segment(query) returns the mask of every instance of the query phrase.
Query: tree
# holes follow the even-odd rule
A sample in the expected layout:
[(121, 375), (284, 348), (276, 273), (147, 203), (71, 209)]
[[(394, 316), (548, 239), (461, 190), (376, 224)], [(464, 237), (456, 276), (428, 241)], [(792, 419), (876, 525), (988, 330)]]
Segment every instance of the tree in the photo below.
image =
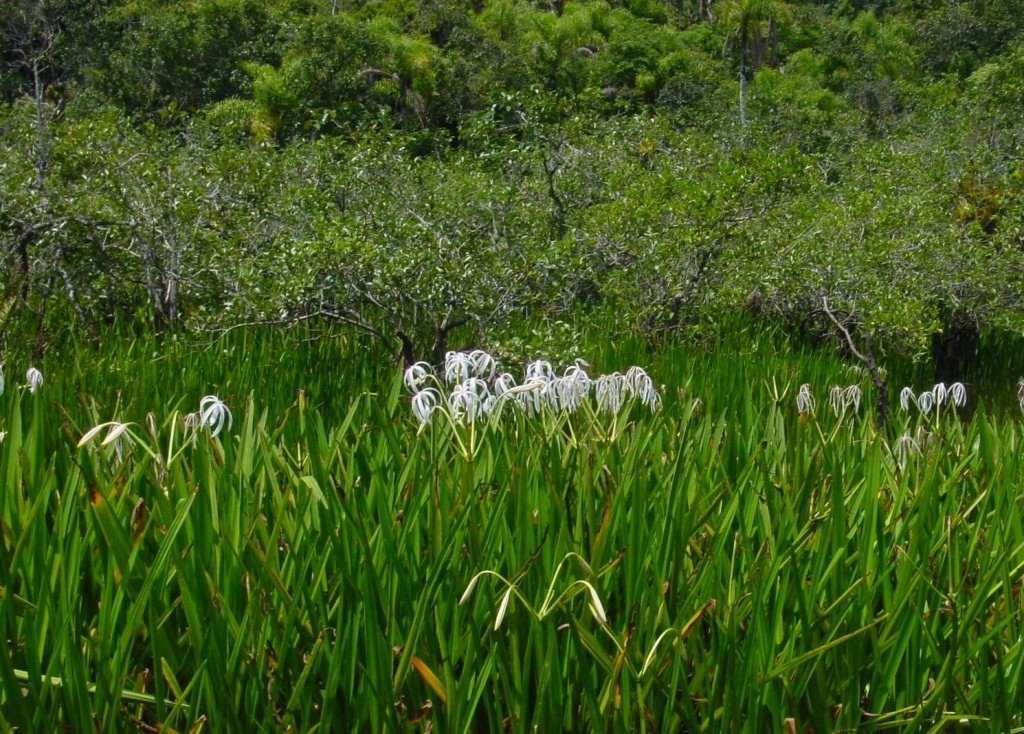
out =
[(739, 108), (741, 125), (747, 125), (746, 107), (748, 72), (756, 73), (762, 66), (766, 53), (776, 42), (776, 25), (792, 18), (792, 6), (780, 0), (724, 0), (716, 6), (716, 21), (727, 29), (726, 44), (735, 37), (739, 46)]
[(107, 99), (114, 102), (130, 114), (163, 122), (176, 121), (176, 116), (228, 98), (247, 96), (250, 80), (243, 71), (243, 64), (274, 64), (280, 56), (277, 40), (281, 28), (266, 3), (249, 0), (200, 0), (188, 3), (170, 3), (159, 0), (114, 3), (97, 21), (98, 30), (91, 56), (90, 84)]

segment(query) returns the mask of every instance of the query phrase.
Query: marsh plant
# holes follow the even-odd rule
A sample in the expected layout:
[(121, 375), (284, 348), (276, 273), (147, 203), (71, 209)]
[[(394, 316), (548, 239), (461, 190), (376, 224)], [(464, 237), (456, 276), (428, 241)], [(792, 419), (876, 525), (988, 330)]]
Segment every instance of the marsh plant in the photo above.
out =
[[(521, 378), (499, 370), (497, 360), (481, 349), (471, 352), (447, 352), (443, 375), (436, 375), (429, 364), (422, 362), (411, 365), (404, 371), (403, 382), (410, 395), (411, 410), (422, 431), (439, 415), (453, 429), (464, 429), (465, 437), (457, 430), (454, 436), (463, 453), (470, 456), (476, 453), (479, 424), (487, 424), (499, 431), (503, 412), (508, 408), (520, 416), (553, 426), (567, 426), (571, 417), (578, 413), (584, 415), (594, 432), (609, 440), (618, 436), (625, 421), (622, 415), (634, 402), (654, 412), (660, 408), (662, 399), (651, 378), (644, 369), (634, 365), (624, 372), (591, 377), (587, 371), (589, 364), (580, 358), (560, 373), (548, 361), (538, 360), (526, 364)], [(571, 427), (573, 441), (578, 438)]]
[(42, 387), (44, 380), (42, 373), (36, 367), (30, 367), (26, 373), (26, 386), (30, 393), (35, 393)]
[[(234, 732), (242, 720), (260, 732), (367, 731), (795, 731), (940, 732), (967, 726), (982, 731), (1020, 731), (1024, 660), (1024, 531), (1021, 524), (1022, 421), (978, 411), (970, 421), (935, 421), (935, 411), (895, 417), (880, 430), (871, 420), (814, 420), (814, 385), (831, 385), (845, 370), (838, 362), (740, 344), (735, 352), (649, 351), (620, 342), (594, 351), (593, 364), (629, 365), (651, 359), (651, 370), (672, 387), (663, 401), (646, 370), (622, 368), (604, 375), (581, 361), (559, 368), (540, 360), (511, 371), (484, 354), (453, 354), (444, 366), (393, 370), (352, 345), (239, 334), (210, 351), (141, 344), (47, 370), (45, 394), (13, 389), (0, 396), (0, 418), (7, 435), (0, 447), (0, 640), (0, 730)], [(959, 390), (947, 386), (943, 406), (957, 406)]]
[(840, 417), (845, 415), (847, 411), (851, 409), (855, 414), (860, 408), (862, 393), (860, 386), (855, 384), (846, 387), (834, 386), (831, 389), (829, 395), (829, 403), (835, 416)]
[(922, 415), (930, 415), (934, 409), (936, 416), (940, 414), (944, 406), (957, 407), (962, 407), (966, 405), (967, 397), (966, 387), (960, 382), (955, 382), (948, 386), (943, 383), (937, 383), (933, 387), (918, 394), (910, 387), (904, 387), (900, 394), (900, 407), (905, 412), (909, 412), (911, 407), (916, 408)]

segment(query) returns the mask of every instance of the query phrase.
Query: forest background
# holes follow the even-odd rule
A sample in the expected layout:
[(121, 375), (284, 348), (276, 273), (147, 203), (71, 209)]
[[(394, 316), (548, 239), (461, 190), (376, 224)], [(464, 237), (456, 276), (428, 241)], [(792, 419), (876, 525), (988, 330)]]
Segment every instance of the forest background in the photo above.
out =
[(7, 341), (38, 351), (109, 323), (141, 323), (162, 332), (222, 328), (243, 323), (340, 322), (378, 340), (389, 353), (439, 362), (447, 347), (484, 344), (521, 358), (537, 342), (572, 347), (580, 314), (614, 334), (639, 329), (653, 338), (678, 330), (694, 336), (730, 310), (765, 314), (795, 333), (817, 337), (843, 323), (860, 349), (933, 360), (942, 379), (957, 379), (976, 355), (980, 335), (1019, 333), (1024, 301), (1024, 125), (1024, 17), (1016, 0), (915, 0), (867, 1), (697, 0), (597, 2), (253, 0), (125, 1), (13, 0), (0, 9), (0, 297)]
[(0, 4), (0, 731), (146, 732), (505, 731), (1024, 732), (1024, 450), (1024, 362), (1024, 14), (1019, 0), (483, 2), (439, 0), (7, 0)]

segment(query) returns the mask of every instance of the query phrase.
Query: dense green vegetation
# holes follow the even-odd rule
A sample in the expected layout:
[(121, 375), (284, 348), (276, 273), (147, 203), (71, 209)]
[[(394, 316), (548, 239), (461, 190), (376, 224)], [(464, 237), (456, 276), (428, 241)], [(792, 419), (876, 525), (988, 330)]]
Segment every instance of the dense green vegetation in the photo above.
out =
[[(415, 420), (401, 372), (373, 360), (351, 339), (309, 341), (305, 330), (261, 334), (235, 332), (202, 350), (150, 337), (77, 350), (77, 360), (41, 365), (44, 383), (32, 392), (11, 372), (0, 406), (3, 431), (0, 554), (0, 726), (17, 731), (237, 731), (241, 721), (253, 731), (931, 731), (1020, 731), (1024, 655), (1020, 579), (1023, 563), (1021, 418), (997, 418), (980, 405), (972, 423), (962, 424), (951, 401), (923, 412), (910, 404), (876, 429), (864, 372), (760, 330), (726, 336), (713, 351), (677, 344), (653, 354), (626, 342), (588, 347), (593, 379), (647, 359), (651, 377), (666, 384), (654, 411), (628, 395), (620, 410), (601, 409), (596, 385), (581, 405), (524, 412), (512, 404), (470, 425), (437, 409), (423, 427)], [(230, 422), (212, 414), (201, 428), (188, 416), (214, 388), (234, 413)], [(850, 399), (831, 407), (830, 388), (838, 381)]]
[[(1021, 335), (1024, 325), (1024, 19), (1015, 0), (474, 0), (10, 0), (0, 6), (0, 347), (7, 372), (0, 399), (0, 729), (7, 731), (281, 731), (1024, 731), (1022, 458)], [(450, 348), (494, 352), (521, 386), (477, 412), (508, 381), (488, 372), (465, 388), (400, 368), (425, 359), (440, 371)], [(545, 392), (519, 369), (541, 356), (581, 383)]]
[(1023, 173), (1021, 125), (1024, 22), (1013, 0), (785, 2), (778, 0), (515, 2), (253, 0), (119, 1), (16, 0), (0, 11), (0, 227), (4, 312), (50, 343), (112, 319), (147, 321), (162, 331), (313, 318), (340, 321), (375, 336), (389, 352), (439, 359), (454, 329), (472, 324), (475, 343), (499, 338), (503, 327), (525, 316), (589, 313), (621, 329), (684, 330), (724, 311), (750, 309), (776, 314), (796, 331), (836, 333), (829, 309), (863, 350), (935, 358), (945, 379), (957, 378), (985, 329), (1020, 331)]

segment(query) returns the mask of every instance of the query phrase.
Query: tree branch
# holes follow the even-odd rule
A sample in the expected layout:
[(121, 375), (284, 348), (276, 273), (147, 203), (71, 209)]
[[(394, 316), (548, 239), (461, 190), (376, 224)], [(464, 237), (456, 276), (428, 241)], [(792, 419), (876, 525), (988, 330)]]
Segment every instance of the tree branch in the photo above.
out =
[(864, 337), (864, 352), (858, 349), (848, 329), (835, 315), (829, 306), (826, 297), (822, 297), (823, 311), (842, 334), (848, 347), (853, 355), (865, 364), (876, 390), (876, 426), (882, 426), (887, 418), (888, 408), (888, 396), (887, 385), (874, 358), (870, 335), (865, 332)]

